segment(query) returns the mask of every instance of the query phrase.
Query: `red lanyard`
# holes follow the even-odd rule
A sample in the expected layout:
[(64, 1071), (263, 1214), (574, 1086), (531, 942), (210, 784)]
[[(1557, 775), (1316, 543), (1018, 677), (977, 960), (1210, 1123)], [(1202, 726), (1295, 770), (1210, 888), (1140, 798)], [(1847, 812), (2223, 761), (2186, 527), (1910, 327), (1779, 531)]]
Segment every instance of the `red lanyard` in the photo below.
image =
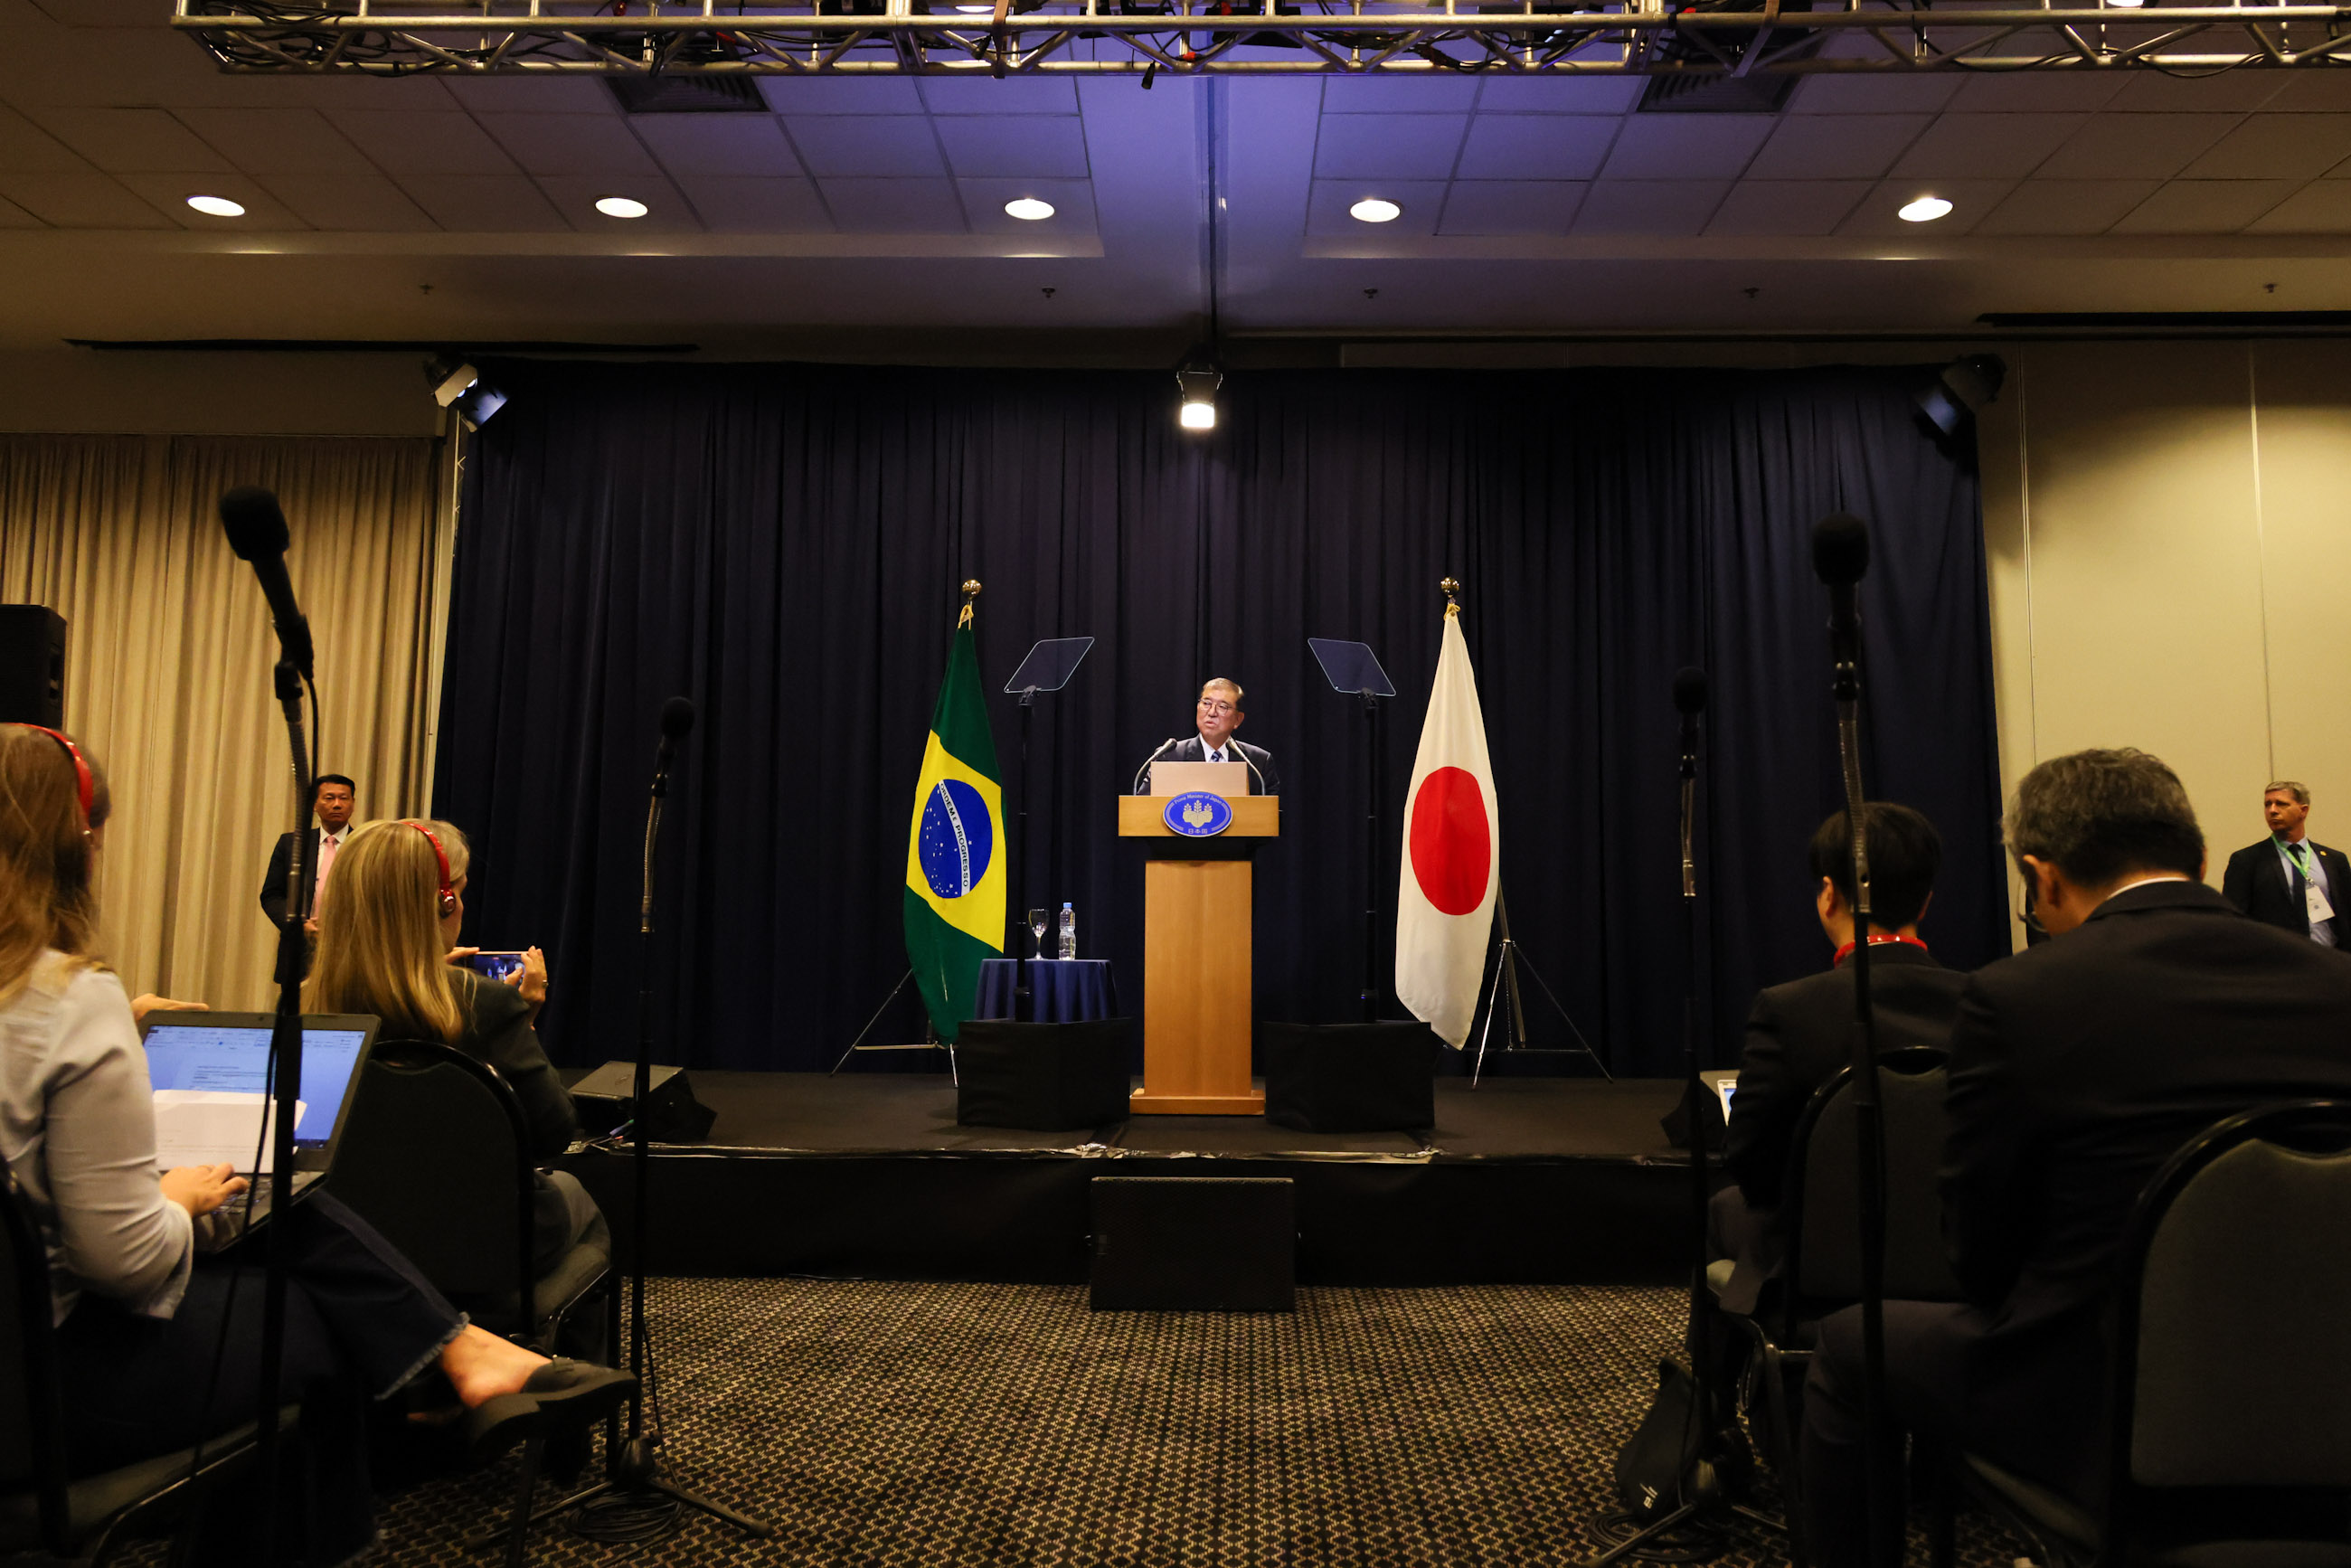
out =
[[(1884, 934), (1870, 936), (1869, 942), (1872, 946), (1900, 943), (1917, 947), (1923, 952), (1928, 950), (1927, 944), (1917, 937), (1896, 934)], [(1849, 942), (1837, 949), (1833, 958), (1832, 967), (1839, 967), (1855, 949), (1856, 943)]]

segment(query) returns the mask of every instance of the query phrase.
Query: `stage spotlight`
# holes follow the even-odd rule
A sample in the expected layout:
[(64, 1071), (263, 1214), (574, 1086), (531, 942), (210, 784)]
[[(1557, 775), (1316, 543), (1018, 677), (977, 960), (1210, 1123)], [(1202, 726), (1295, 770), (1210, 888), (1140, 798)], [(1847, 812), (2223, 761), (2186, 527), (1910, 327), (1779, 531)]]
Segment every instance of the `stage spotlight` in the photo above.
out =
[(239, 217), (246, 214), (246, 209), (240, 204), (228, 198), (208, 194), (196, 194), (186, 197), (186, 204), (202, 214), (220, 217)]
[(1360, 221), (1375, 224), (1390, 222), (1401, 215), (1402, 209), (1398, 204), (1383, 198), (1368, 197), (1354, 203), (1349, 210), (1352, 216)]
[(1929, 194), (1919, 196), (1899, 208), (1897, 215), (1906, 221), (1916, 223), (1930, 222), (1949, 214), (1953, 209), (1953, 204), (1947, 199)]
[(1010, 216), (1026, 221), (1040, 221), (1052, 216), (1056, 210), (1050, 203), (1031, 197), (1022, 197), (1008, 202), (1003, 210)]
[(1221, 373), (1211, 365), (1194, 363), (1176, 373), (1180, 391), (1179, 424), (1186, 430), (1206, 431), (1215, 428), (1217, 418), (1215, 398), (1221, 382)]
[(434, 385), (434, 400), (441, 408), (455, 410), (469, 429), (476, 429), (502, 409), (508, 396), (482, 380), (475, 365), (435, 356), (425, 363), (425, 376)]
[(1924, 416), (1945, 436), (1954, 435), (1980, 409), (1996, 398), (2006, 377), (2004, 361), (1992, 353), (1964, 356), (1943, 368), (1935, 382), (1914, 395)]
[(622, 219), (632, 219), (643, 217), (649, 213), (649, 206), (642, 201), (625, 196), (612, 195), (600, 198), (594, 203), (596, 210), (607, 216)]

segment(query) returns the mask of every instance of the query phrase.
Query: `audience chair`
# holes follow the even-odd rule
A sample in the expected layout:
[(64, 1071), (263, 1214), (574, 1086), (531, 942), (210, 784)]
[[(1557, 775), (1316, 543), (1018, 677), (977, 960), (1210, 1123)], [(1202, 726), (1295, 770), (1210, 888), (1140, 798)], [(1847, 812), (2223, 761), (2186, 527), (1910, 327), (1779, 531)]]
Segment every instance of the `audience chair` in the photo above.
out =
[[(1859, 1301), (1862, 1291), (1856, 1133), (1849, 1068), (1845, 1068), (1817, 1090), (1794, 1131), (1782, 1194), (1785, 1258), (1777, 1301), (1761, 1318), (1731, 1317), (1753, 1340), (1773, 1467), (1782, 1482), (1793, 1559), (1802, 1563), (1795, 1396), (1809, 1364), (1820, 1318)], [(1919, 1046), (1880, 1055), (1878, 1074), (1886, 1176), (1883, 1296), (1887, 1299), (1948, 1301), (1962, 1298), (1943, 1247), (1938, 1174), (1949, 1134), (1947, 1052)]]
[[(2342, 1330), (2351, 1287), (2351, 1102), (2283, 1102), (2226, 1119), (2190, 1141), (2149, 1183), (2136, 1205), (2116, 1264), (2105, 1498), (2093, 1508), (1970, 1453), (1956, 1458), (1957, 1481), (2034, 1544), (2040, 1564), (2149, 1564), (2168, 1568), (2335, 1568), (2351, 1564), (2351, 1340)], [(1934, 1546), (1938, 1568), (1950, 1564), (1949, 1505), (1938, 1501)]]
[[(52, 1559), (99, 1565), (128, 1541), (171, 1528), (183, 1534), (213, 1489), (249, 1469), (257, 1451), (256, 1427), (248, 1422), (196, 1448), (164, 1453), (120, 1469), (78, 1478), (68, 1477), (62, 1416), (64, 1394), (57, 1378), (47, 1249), (14, 1180), (0, 1171), (0, 1553), (41, 1552)], [(298, 1408), (290, 1405), (279, 1413), (281, 1431), (293, 1427)]]

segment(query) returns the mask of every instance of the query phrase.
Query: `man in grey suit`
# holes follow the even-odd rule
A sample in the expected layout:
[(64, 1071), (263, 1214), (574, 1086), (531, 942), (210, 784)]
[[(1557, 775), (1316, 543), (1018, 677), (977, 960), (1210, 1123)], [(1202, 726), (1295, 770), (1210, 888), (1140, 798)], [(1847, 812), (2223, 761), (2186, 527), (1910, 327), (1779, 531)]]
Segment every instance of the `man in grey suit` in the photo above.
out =
[[(1242, 687), (1228, 678), (1215, 677), (1203, 685), (1196, 707), (1196, 736), (1160, 748), (1151, 762), (1245, 762), (1250, 769), (1250, 794), (1279, 795), (1279, 777), (1270, 754), (1260, 747), (1237, 740), (1233, 734), (1246, 719)], [(1150, 793), (1148, 763), (1138, 776), (1135, 794)]]
[(2223, 892), (2229, 901), (2252, 918), (2331, 947), (2338, 946), (2335, 909), (2351, 895), (2351, 861), (2341, 852), (2309, 840), (2305, 829), (2311, 797), (2304, 784), (2282, 779), (2268, 786), (2262, 809), (2273, 836), (2232, 853), (2224, 874)]

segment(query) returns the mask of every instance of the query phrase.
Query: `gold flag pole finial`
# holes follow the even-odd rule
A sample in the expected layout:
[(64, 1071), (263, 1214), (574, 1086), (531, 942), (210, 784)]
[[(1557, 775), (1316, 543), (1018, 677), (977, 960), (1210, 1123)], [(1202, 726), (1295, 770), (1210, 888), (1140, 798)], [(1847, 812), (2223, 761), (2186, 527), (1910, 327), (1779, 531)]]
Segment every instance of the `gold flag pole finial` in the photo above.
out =
[(973, 601), (982, 591), (982, 583), (977, 579), (969, 579), (961, 583), (961, 591), (965, 597), (957, 625), (959, 630), (970, 626), (973, 616)]
[(1447, 602), (1445, 613), (1447, 619), (1457, 618), (1461, 611), (1457, 597), (1462, 587), (1458, 580), (1449, 576), (1440, 580), (1440, 590), (1447, 597)]

